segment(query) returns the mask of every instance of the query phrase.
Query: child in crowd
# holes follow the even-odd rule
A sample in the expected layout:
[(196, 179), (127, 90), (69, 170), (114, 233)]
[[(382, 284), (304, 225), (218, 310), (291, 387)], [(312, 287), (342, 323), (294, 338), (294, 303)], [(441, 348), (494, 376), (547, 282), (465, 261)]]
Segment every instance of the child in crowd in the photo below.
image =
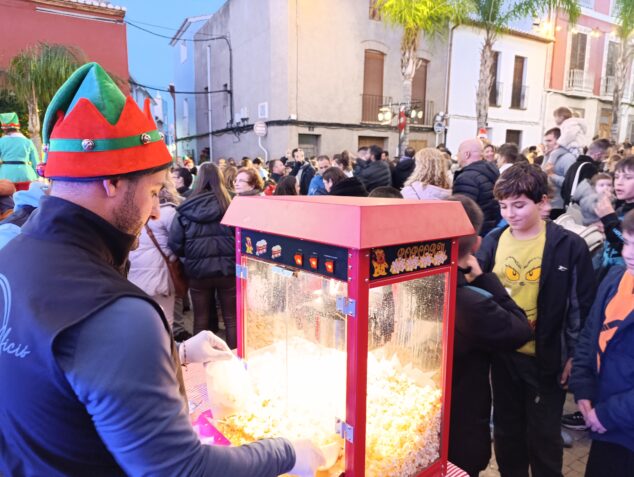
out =
[(574, 117), (572, 111), (566, 107), (561, 107), (556, 109), (553, 113), (556, 125), (561, 129), (561, 136), (557, 139), (557, 143), (568, 150), (576, 156), (578, 156), (583, 153), (583, 147), (589, 144), (587, 136), (588, 130), (588, 126), (584, 118)]
[(494, 446), (500, 473), (505, 476), (527, 476), (529, 466), (533, 475), (541, 477), (562, 477), (563, 445), (560, 426), (567, 382), (578, 337), (593, 300), (595, 291), (594, 274), (588, 248), (582, 238), (551, 222), (545, 222), (541, 216), (548, 203), (548, 176), (537, 166), (520, 162), (504, 172), (495, 185), (494, 194), (500, 205), (502, 217), (510, 224), (507, 228), (494, 230), (485, 237), (477, 255), (483, 271), (495, 273), (518, 305), (525, 311), (534, 333), (534, 339), (515, 351), (494, 354), (491, 374), (494, 402)]
[(634, 321), (634, 211), (630, 211), (624, 217), (620, 227), (624, 241), (622, 251), (625, 267), (618, 266), (612, 267), (602, 282), (591, 310), (578, 342), (570, 384), (570, 388), (574, 394), (578, 407), (591, 431), (592, 442), (586, 469), (585, 477), (629, 477), (634, 475), (634, 376), (631, 371), (634, 367), (634, 329), (631, 325)]
[(477, 235), (483, 221), (483, 213), (473, 200), (465, 196), (455, 195), (448, 199), (461, 202), (476, 234), (459, 239), (458, 262), (459, 271), (457, 282), (451, 409), (451, 419), (449, 437), (449, 459), (473, 477), (477, 477), (487, 466), (491, 457), (490, 426), (491, 394), (489, 380), (491, 353), (497, 351), (512, 351), (532, 338), (532, 332), (524, 312), (510, 297), (495, 273), (483, 273), (474, 255), (483, 240)]
[(578, 204), (581, 215), (581, 221), (584, 226), (595, 225), (601, 230), (603, 230), (603, 225), (600, 218), (595, 211), (596, 206), (600, 198), (604, 196), (609, 197), (613, 202), (613, 179), (611, 175), (603, 172), (593, 175), (590, 181), (586, 180), (579, 184), (572, 199), (573, 202)]
[(595, 208), (595, 213), (601, 218), (606, 236), (606, 245), (604, 250), (603, 265), (606, 269), (615, 264), (623, 265), (623, 260), (621, 256), (621, 250), (623, 246), (623, 236), (621, 228), (621, 222), (626, 213), (634, 209), (634, 155), (625, 158), (618, 162), (615, 168), (614, 190), (617, 200), (623, 204), (615, 209), (612, 203), (611, 196), (606, 194), (602, 195), (599, 199)]

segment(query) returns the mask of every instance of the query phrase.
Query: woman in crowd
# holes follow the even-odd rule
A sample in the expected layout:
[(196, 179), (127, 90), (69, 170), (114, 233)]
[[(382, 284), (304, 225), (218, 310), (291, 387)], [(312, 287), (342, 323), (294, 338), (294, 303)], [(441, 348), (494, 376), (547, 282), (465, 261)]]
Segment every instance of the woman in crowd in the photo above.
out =
[(273, 195), (299, 195), (300, 187), (296, 177), (291, 175), (292, 176), (285, 176), (280, 180), (275, 189)]
[(236, 195), (242, 196), (261, 195), (263, 191), (264, 184), (262, 179), (258, 172), (254, 168), (250, 167), (251, 168), (243, 168), (239, 169), (234, 182), (234, 188)]
[(235, 195), (234, 185), (235, 179), (238, 173), (238, 168), (233, 165), (227, 165), (223, 173), (223, 184), (231, 196)]
[(232, 349), (237, 346), (236, 327), (236, 307), (235, 246), (234, 233), (232, 228), (219, 224), (229, 205), (231, 198), (223, 183), (222, 174), (214, 163), (205, 163), (200, 167), (195, 188), (189, 198), (178, 209), (169, 234), (169, 247), (180, 257), (184, 257), (185, 272), (188, 277), (194, 313), (194, 333), (211, 328), (210, 317), (214, 297), (217, 291), (221, 311), (225, 326), (227, 343)]
[(356, 177), (347, 177), (345, 173), (340, 169), (336, 167), (329, 167), (323, 174), (324, 186), (329, 195), (340, 196), (346, 196), (367, 197), (368, 193), (362, 182)]
[(483, 151), (483, 157), (486, 161), (494, 163), (496, 162), (496, 149), (494, 145), (489, 143), (484, 146)]
[(334, 161), (334, 166), (342, 170), (347, 177), (353, 177), (353, 172), (351, 163), (351, 159), (349, 151), (345, 150), (339, 155), (335, 155), (333, 159)]
[[(131, 251), (129, 256), (130, 264), (128, 279), (152, 297), (162, 308), (171, 327), (173, 326), (174, 318), (175, 290), (167, 265), (164, 259), (163, 254), (170, 260), (179, 260), (168, 245), (168, 238), (172, 223), (176, 213), (176, 208), (182, 200), (169, 176), (159, 194), (160, 208), (160, 218), (155, 220), (149, 220), (139, 238), (138, 246), (135, 250)], [(155, 240), (160, 248), (158, 250)]]
[(432, 199), (440, 200), (445, 199), (451, 195), (451, 188), (445, 156), (442, 152), (434, 148), (423, 148), (414, 155), (415, 167), (413, 172), (405, 182), (404, 186), (401, 192), (405, 199), (434, 200)]

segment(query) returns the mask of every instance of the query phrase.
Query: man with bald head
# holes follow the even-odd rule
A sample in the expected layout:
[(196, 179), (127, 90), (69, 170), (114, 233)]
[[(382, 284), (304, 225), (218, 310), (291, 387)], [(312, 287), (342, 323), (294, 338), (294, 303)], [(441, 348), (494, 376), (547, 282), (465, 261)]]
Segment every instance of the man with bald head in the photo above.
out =
[(461, 194), (474, 200), (484, 212), (484, 221), (479, 235), (484, 236), (497, 225), (501, 218), (499, 206), (493, 195), (493, 187), (499, 176), (499, 171), (494, 164), (483, 160), (483, 146), (479, 139), (475, 138), (462, 141), (457, 152), (460, 169), (455, 174), (453, 186), (453, 194)]

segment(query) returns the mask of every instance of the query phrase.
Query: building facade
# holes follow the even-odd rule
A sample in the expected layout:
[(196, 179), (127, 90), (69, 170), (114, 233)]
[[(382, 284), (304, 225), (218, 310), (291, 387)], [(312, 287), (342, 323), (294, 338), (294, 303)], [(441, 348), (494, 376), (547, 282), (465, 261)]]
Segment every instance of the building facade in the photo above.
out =
[[(378, 114), (381, 107), (391, 105), (395, 110), (403, 97), (400, 64), (401, 31), (388, 26), (378, 18), (370, 0), (321, 0), (317, 2), (278, 0), (229, 0), (195, 34), (195, 90), (211, 92), (197, 96), (196, 119), (199, 154), (206, 147), (210, 147), (214, 158), (252, 156), (275, 158), (298, 146), (304, 148), (307, 156), (338, 153), (345, 149), (355, 150), (360, 146), (377, 144), (395, 155), (399, 141), (395, 118), (389, 125), (379, 123)], [(429, 42), (421, 38), (417, 56), (422, 60), (413, 83), (413, 104), (422, 114), (411, 123), (410, 144), (417, 148), (434, 143), (436, 137), (431, 128), (433, 115), (444, 109), (448, 51), (446, 41)], [(268, 133), (259, 140), (252, 130), (255, 121), (265, 121)]]
[(197, 146), (198, 141), (195, 137), (197, 129), (196, 123), (197, 117), (196, 112), (197, 104), (196, 94), (192, 94), (196, 89), (195, 78), (195, 47), (193, 42), (189, 40), (211, 15), (204, 15), (195, 17), (189, 17), (185, 19), (169, 43), (173, 47), (174, 75), (174, 90), (178, 93), (173, 100), (175, 132), (178, 140), (176, 145), (177, 151), (176, 155), (194, 157), (198, 158), (201, 148)]
[(0, 69), (5, 69), (9, 66), (11, 59), (23, 50), (40, 42), (66, 45), (77, 48), (86, 55), (86, 60), (98, 62), (111, 74), (121, 80), (122, 88), (127, 89), (128, 64), (126, 26), (124, 22), (125, 8), (108, 3), (86, 0), (0, 0)]
[[(488, 140), (497, 146), (506, 142), (514, 142), (522, 148), (541, 143), (543, 130), (542, 124), (544, 101), (544, 90), (549, 47), (552, 42), (547, 37), (517, 29), (510, 29), (498, 36), (493, 46), (494, 58), (492, 67), (493, 81), (489, 101), (487, 132)], [(476, 95), (478, 84), (484, 33), (477, 25), (464, 25), (454, 29), (450, 37), (451, 47), (451, 70), (449, 78), (448, 125), (446, 136), (447, 147), (453, 152), (457, 151), (459, 143), (478, 134), (476, 111)]]
[[(571, 25), (565, 16), (557, 15), (552, 23), (556, 40), (554, 44), (550, 69), (549, 84), (547, 90), (544, 123), (545, 128), (554, 126), (552, 111), (561, 106), (569, 107), (588, 122), (590, 136), (610, 137), (610, 131), (612, 124), (612, 98), (619, 39), (615, 36), (616, 21), (614, 17), (614, 2), (610, 0), (580, 0), (582, 14), (575, 24)], [(628, 70), (628, 79), (625, 86), (619, 124), (619, 141), (627, 140), (634, 141), (634, 82), (632, 76), (632, 64)]]

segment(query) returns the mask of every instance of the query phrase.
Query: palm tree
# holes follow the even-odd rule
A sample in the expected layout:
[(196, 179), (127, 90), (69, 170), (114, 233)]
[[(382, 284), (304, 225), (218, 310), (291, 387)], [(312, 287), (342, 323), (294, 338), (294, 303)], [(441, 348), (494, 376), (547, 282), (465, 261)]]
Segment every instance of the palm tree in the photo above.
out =
[[(467, 16), (469, 3), (465, 0), (376, 0), (375, 6), (381, 17), (390, 25), (404, 28), (401, 44), (401, 72), (403, 79), (403, 91), (402, 102), (406, 105), (410, 105), (412, 97), (412, 82), (416, 71), (422, 63), (421, 59), (417, 57), (417, 51), (421, 34), (432, 40), (447, 31), (450, 22), (458, 23)], [(399, 143), (399, 151), (401, 155), (408, 142), (409, 128), (409, 123), (406, 123), (405, 131)]]
[(615, 12), (618, 24), (616, 32), (616, 35), (619, 40), (619, 48), (615, 68), (614, 84), (612, 106), (612, 116), (611, 135), (613, 140), (618, 142), (619, 138), (619, 126), (621, 105), (627, 77), (631, 67), (634, 56), (634, 0), (615, 0)]
[(83, 60), (84, 55), (78, 50), (67, 46), (54, 44), (38, 43), (37, 45), (27, 48), (12, 58), (6, 76), (6, 80), (10, 89), (14, 92), (18, 100), (27, 106), (28, 112), (28, 129), (32, 140), (41, 154), (41, 150), (40, 127), (41, 129), (40, 112), (44, 110), (58, 89)]
[(473, 18), (477, 25), (484, 30), (485, 35), (481, 52), (481, 58), (476, 101), (477, 129), (486, 128), (488, 119), (489, 98), (492, 86), (493, 78), (492, 66), (494, 58), (493, 47), (498, 35), (506, 30), (512, 21), (527, 18), (536, 18), (551, 10), (558, 9), (567, 14), (570, 22), (574, 24), (580, 13), (580, 8), (577, 0), (474, 0), (475, 6), (475, 14)]

